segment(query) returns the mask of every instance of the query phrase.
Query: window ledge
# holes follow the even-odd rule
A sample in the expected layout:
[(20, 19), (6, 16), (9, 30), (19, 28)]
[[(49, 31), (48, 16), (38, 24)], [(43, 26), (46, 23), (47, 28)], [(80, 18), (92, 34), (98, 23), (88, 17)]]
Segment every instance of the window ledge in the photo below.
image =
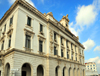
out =
[(32, 49), (25, 47), (24, 46), (24, 50), (30, 52), (34, 51), (32, 50), (34, 49)]
[(24, 27), (31, 29), (33, 32), (33, 27), (26, 24), (26, 26)]
[(40, 55), (44, 55), (46, 53), (38, 51)]

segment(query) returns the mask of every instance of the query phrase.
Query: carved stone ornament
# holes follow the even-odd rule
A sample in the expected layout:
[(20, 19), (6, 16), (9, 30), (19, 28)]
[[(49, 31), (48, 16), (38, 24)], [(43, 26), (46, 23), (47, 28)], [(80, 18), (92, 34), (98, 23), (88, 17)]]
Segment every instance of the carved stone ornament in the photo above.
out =
[(54, 48), (53, 45), (53, 43), (50, 43), (50, 49), (51, 51), (50, 52), (52, 53)]
[(53, 32), (54, 31), (50, 30), (50, 41), (53, 42)]
[(35, 33), (29, 30), (25, 29), (24, 30), (25, 34), (31, 36), (33, 39), (34, 34)]
[(5, 37), (5, 36), (4, 34), (4, 36), (0, 38), (1, 43), (4, 39)]
[(13, 33), (13, 29), (12, 28), (8, 30), (10, 31), (7, 32), (8, 37), (9, 36)]

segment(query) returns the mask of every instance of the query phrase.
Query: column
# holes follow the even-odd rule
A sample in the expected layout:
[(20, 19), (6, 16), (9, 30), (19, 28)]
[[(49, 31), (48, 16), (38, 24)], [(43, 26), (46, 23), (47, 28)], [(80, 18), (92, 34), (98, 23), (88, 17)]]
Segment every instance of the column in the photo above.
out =
[(58, 50), (58, 54), (61, 58), (61, 38), (59, 34), (58, 39), (58, 43), (59, 45)]
[(74, 50), (73, 58), (75, 61), (75, 45), (73, 45), (73, 52)]
[(79, 51), (78, 47), (76, 47), (77, 55), (77, 61), (79, 61)]
[(65, 46), (64, 53), (64, 57), (67, 58), (67, 52), (66, 48), (67, 50), (66, 39), (64, 39), (64, 48)]
[(71, 43), (69, 42), (68, 41), (69, 51), (70, 49), (69, 54), (69, 59), (71, 59)]

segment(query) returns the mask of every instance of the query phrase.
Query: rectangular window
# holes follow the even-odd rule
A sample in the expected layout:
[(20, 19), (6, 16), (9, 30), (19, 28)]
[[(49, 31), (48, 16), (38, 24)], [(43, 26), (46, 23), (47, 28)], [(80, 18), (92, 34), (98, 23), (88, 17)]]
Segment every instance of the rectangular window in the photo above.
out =
[(9, 37), (9, 41), (8, 48), (11, 47), (11, 34)]
[(75, 47), (75, 53), (76, 51), (76, 45)]
[(40, 32), (43, 32), (43, 26), (44, 25), (40, 24)]
[(68, 45), (68, 41), (66, 41), (66, 48)]
[(10, 20), (10, 25), (9, 25), (10, 27), (13, 23), (13, 17), (11, 17)]
[(1, 50), (5, 49), (4, 48), (4, 40), (2, 43)]
[(54, 40), (56, 40), (56, 33), (54, 33)]
[(61, 45), (63, 45), (63, 41), (62, 40), (63, 38), (61, 36)]
[(69, 53), (67, 51), (67, 59), (69, 59)]
[(63, 53), (63, 49), (61, 49), (61, 57), (64, 57)]
[(57, 51), (55, 46), (54, 49), (54, 55), (57, 55)]
[(26, 35), (26, 40), (25, 47), (27, 48), (31, 48), (31, 37), (32, 36)]
[(73, 59), (73, 51), (72, 53), (72, 61)]
[(27, 19), (27, 25), (30, 26), (31, 26), (31, 18), (29, 16)]
[(4, 32), (6, 31), (6, 25), (5, 23)]
[(39, 40), (39, 51), (42, 52), (43, 52), (43, 41)]

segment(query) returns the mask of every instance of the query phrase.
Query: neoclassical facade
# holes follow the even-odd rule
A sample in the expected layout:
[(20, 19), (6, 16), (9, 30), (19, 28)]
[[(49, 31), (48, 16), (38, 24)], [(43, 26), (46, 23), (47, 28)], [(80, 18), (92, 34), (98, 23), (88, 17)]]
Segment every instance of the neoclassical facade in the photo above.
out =
[(0, 50), (0, 76), (85, 76), (85, 72), (84, 55), (84, 46), (79, 42), (79, 38), (77, 37), (73, 34), (71, 32), (69, 29), (68, 23), (69, 23), (68, 15), (64, 16), (63, 17), (59, 22), (54, 18), (52, 13), (50, 12), (46, 14), (45, 13), (43, 14), (24, 0), (16, 0), (12, 6), (10, 8), (4, 15), (1, 19), (0, 22)]

